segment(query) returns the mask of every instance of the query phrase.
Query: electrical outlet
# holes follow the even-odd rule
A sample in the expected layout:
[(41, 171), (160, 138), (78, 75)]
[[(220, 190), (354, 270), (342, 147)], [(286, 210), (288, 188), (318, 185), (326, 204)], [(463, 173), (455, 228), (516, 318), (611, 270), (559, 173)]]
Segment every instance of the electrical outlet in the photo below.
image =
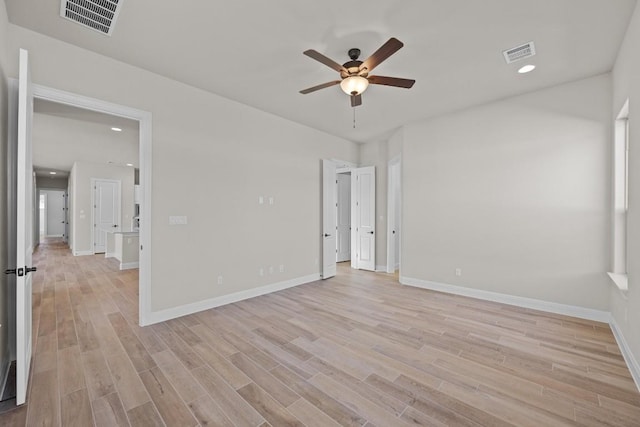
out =
[(462, 274), (462, 269), (460, 268), (456, 268), (455, 271), (455, 276), (456, 276), (460, 277)]
[(284, 265), (280, 265), (279, 268), (279, 272), (282, 273), (284, 272)]
[(265, 269), (261, 268), (259, 270), (259, 276), (264, 276), (264, 270)]
[(264, 204), (264, 198), (263, 196), (259, 196), (258, 198), (258, 202), (260, 205)]
[(273, 266), (269, 266), (269, 274), (273, 274), (274, 272), (274, 268)]
[(223, 276), (221, 275), (219, 275), (217, 279), (217, 283), (218, 285), (222, 285), (223, 283)]
[(274, 205), (274, 197), (269, 197), (269, 205)]

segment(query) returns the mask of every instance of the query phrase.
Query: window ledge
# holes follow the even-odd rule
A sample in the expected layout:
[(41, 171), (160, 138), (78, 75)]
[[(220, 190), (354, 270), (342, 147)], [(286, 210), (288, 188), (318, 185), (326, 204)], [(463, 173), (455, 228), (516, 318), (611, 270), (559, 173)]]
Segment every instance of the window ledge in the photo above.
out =
[(628, 289), (628, 278), (627, 274), (616, 273), (608, 272), (608, 275), (612, 281), (625, 297)]

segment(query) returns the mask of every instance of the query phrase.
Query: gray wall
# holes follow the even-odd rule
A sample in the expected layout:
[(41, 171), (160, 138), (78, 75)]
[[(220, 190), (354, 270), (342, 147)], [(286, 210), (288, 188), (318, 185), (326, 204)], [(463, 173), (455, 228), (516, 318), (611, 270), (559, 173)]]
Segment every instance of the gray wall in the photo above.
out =
[[(613, 71), (613, 102), (611, 115), (609, 119), (612, 123), (626, 99), (630, 99), (629, 123), (630, 128), (629, 153), (629, 207), (627, 223), (628, 292), (624, 296), (615, 286), (610, 286), (611, 296), (611, 310), (615, 319), (625, 338), (629, 347), (635, 358), (636, 363), (640, 363), (640, 208), (640, 181), (638, 177), (640, 173), (640, 115), (637, 111), (640, 100), (640, 47), (640, 8), (637, 5)], [(635, 365), (636, 373), (640, 376), (640, 366)]]
[[(611, 77), (607, 74), (476, 107), (405, 127), (403, 146), (403, 193), (402, 276), (407, 277), (600, 310), (609, 310), (609, 292), (607, 272), (609, 267), (610, 184)], [(462, 276), (455, 276), (455, 268), (462, 268)]]
[(8, 97), (8, 87), (6, 71), (7, 67), (7, 42), (8, 36), (7, 32), (8, 24), (4, 0), (0, 0), (0, 172), (0, 296), (0, 349), (0, 380), (4, 379), (5, 367), (10, 361), (8, 339), (9, 341), (8, 322), (8, 288), (7, 277), (3, 272), (8, 267), (7, 262), (7, 232), (9, 226), (7, 222), (7, 182), (6, 178), (7, 152), (8, 145), (7, 140), (8, 131), (7, 127)]
[[(337, 158), (357, 163), (358, 149), (356, 144), (306, 127), (206, 92), (16, 26), (10, 25), (10, 38), (13, 50), (19, 46), (29, 49), (34, 83), (40, 84), (148, 111), (153, 114), (153, 152), (151, 296), (152, 311), (157, 311), (267, 285), (319, 274), (320, 242), (320, 158)], [(182, 226), (169, 225), (168, 217), (174, 215), (187, 216), (189, 224)], [(258, 205), (258, 196), (274, 197), (275, 205)], [(259, 276), (259, 269), (269, 267), (274, 266), (274, 273)], [(18, 65), (14, 60), (10, 74), (15, 77)], [(223, 276), (223, 285), (216, 284), (218, 275)], [(279, 272), (278, 265), (284, 265), (284, 272)]]

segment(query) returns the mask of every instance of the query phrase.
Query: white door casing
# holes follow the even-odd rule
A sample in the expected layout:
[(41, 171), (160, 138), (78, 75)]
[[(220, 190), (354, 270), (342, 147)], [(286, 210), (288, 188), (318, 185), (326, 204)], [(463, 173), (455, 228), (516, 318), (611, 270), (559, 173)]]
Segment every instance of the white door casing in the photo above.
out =
[(121, 208), (120, 204), (121, 198), (121, 182), (116, 180), (98, 179), (92, 179), (91, 182), (93, 198), (93, 222), (94, 227), (93, 238), (93, 249), (94, 253), (104, 253), (106, 249), (106, 235), (105, 228), (115, 228), (121, 226)]
[(393, 273), (400, 266), (400, 250), (401, 228), (401, 163), (400, 154), (389, 161), (388, 165), (387, 210), (387, 273)]
[(16, 267), (17, 271), (16, 288), (16, 405), (25, 404), (30, 369), (32, 350), (32, 280), (33, 272), (28, 272), (32, 265), (33, 241), (33, 210), (34, 196), (31, 138), (31, 132), (33, 116), (33, 91), (30, 78), (28, 55), (26, 50), (20, 49), (18, 94), (17, 159), (17, 202), (16, 235), (17, 239), (16, 250)]
[(336, 163), (330, 160), (322, 160), (322, 166), (323, 170), (322, 175), (322, 254), (321, 274), (323, 280), (336, 275), (336, 203), (337, 199), (336, 190)]
[(355, 268), (367, 270), (371, 271), (375, 271), (375, 205), (375, 167), (370, 166), (352, 170), (352, 193), (355, 197), (355, 206), (351, 206), (355, 211), (355, 224), (351, 225), (356, 227), (356, 259)]
[(338, 173), (336, 181), (337, 189), (337, 205), (336, 209), (337, 227), (336, 225), (337, 239), (336, 258), (337, 262), (347, 261), (351, 259), (351, 175), (346, 173)]

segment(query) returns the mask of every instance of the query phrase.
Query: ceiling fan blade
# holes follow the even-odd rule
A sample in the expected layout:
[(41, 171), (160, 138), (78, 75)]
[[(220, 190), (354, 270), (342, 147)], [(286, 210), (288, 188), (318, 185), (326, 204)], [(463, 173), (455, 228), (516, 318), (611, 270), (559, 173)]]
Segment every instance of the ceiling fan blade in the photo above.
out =
[(391, 86), (405, 88), (411, 88), (414, 84), (416, 80), (408, 79), (391, 77), (381, 76), (370, 76), (367, 78), (370, 84), (374, 84)]
[(343, 72), (348, 73), (348, 71), (341, 65), (322, 54), (312, 49), (309, 50), (305, 51), (304, 50), (303, 54), (310, 57), (339, 72)]
[(306, 94), (322, 89), (336, 85), (340, 83), (340, 80), (335, 80), (337, 81), (333, 81), (322, 84), (302, 90), (299, 92), (302, 94)]
[(350, 97), (351, 103), (351, 107), (355, 107), (361, 105), (362, 103), (362, 96), (360, 95), (351, 95)]
[(367, 69), (367, 72), (371, 72), (375, 67), (385, 60), (405, 45), (402, 42), (395, 38), (391, 38), (382, 46), (367, 59), (363, 63), (360, 67), (361, 70), (365, 68)]

